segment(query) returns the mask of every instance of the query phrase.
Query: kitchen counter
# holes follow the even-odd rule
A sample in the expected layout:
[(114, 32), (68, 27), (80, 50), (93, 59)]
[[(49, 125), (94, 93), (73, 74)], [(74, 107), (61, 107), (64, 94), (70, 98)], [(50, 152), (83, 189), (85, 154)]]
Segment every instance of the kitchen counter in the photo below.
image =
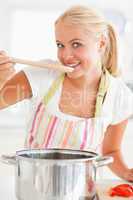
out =
[(128, 198), (116, 197), (110, 197), (108, 194), (109, 189), (112, 187), (116, 186), (116, 185), (125, 183), (124, 181), (118, 180), (101, 180), (103, 181), (98, 181), (97, 184), (97, 191), (99, 195), (100, 199), (101, 200), (133, 200), (133, 197)]
[[(15, 197), (15, 189), (14, 182), (15, 182), (13, 174), (12, 176), (10, 175), (6, 176), (8, 175), (1, 175), (0, 178), (0, 195), (2, 200), (18, 200)], [(114, 186), (118, 184), (123, 183), (123, 181), (116, 180), (112, 181), (114, 180), (101, 180), (103, 181), (98, 181), (97, 186), (97, 190), (99, 194), (101, 200), (133, 200), (133, 196), (132, 198), (127, 198), (113, 197), (109, 197), (107, 193), (107, 192), (111, 186)]]

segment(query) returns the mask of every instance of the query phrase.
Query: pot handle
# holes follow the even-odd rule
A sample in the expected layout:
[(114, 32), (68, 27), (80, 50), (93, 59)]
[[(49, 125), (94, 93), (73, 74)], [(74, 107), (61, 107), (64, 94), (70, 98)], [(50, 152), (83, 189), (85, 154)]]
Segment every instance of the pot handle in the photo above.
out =
[(17, 161), (16, 160), (16, 155), (1, 155), (0, 160), (1, 161), (6, 164), (15, 165), (16, 165)]
[(101, 156), (103, 157), (99, 157), (93, 162), (94, 166), (94, 179), (96, 182), (97, 174), (97, 168), (107, 165), (113, 162), (114, 158), (113, 160), (113, 157), (109, 156)]
[(97, 168), (107, 165), (113, 162), (114, 158), (113, 160), (113, 157), (109, 156), (101, 156), (103, 157), (98, 157), (94, 162), (94, 166)]

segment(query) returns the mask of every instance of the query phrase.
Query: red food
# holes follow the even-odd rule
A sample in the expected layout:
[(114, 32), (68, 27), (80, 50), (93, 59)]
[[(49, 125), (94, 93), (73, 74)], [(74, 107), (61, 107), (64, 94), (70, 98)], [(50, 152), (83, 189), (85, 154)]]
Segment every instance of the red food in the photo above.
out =
[(133, 186), (129, 184), (121, 184), (119, 185), (118, 185), (110, 189), (109, 194), (109, 195), (113, 197), (114, 196), (129, 197), (133, 197)]

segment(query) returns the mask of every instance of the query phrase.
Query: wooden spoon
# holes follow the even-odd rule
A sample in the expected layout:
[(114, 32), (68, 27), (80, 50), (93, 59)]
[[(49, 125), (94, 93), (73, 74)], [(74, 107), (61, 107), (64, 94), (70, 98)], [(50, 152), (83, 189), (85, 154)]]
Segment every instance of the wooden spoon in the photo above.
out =
[(54, 62), (52, 63), (51, 61), (51, 63), (44, 60), (45, 61), (36, 61), (24, 59), (17, 58), (11, 57), (11, 62), (16, 63), (22, 64), (29, 65), (36, 67), (47, 68), (49, 68), (57, 70), (64, 72), (72, 72), (74, 69), (70, 67), (66, 66), (63, 65), (58, 62)]

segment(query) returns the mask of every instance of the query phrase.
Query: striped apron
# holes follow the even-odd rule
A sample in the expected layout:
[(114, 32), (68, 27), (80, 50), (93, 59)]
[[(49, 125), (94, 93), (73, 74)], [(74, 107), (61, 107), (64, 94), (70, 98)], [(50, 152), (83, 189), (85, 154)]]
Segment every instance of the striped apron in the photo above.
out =
[[(50, 88), (42, 100), (38, 105), (35, 113), (34, 118), (29, 131), (28, 136), (25, 143), (26, 148), (65, 148), (85, 150), (91, 149), (89, 150), (99, 151), (100, 146), (102, 142), (104, 135), (104, 125), (102, 117), (99, 116), (100, 110), (100, 106), (102, 106), (104, 96), (107, 89), (105, 82), (109, 82), (104, 80), (106, 79), (101, 78), (98, 94), (96, 102), (96, 109), (94, 118), (78, 118), (78, 116), (76, 120), (63, 119), (58, 116), (50, 114), (47, 109), (47, 106), (50, 101), (54, 95), (57, 91), (64, 78), (64, 75), (62, 75), (55, 80), (54, 80)], [(104, 88), (103, 90), (102, 85), (103, 83)], [(105, 76), (106, 78), (107, 80), (107, 76)]]

